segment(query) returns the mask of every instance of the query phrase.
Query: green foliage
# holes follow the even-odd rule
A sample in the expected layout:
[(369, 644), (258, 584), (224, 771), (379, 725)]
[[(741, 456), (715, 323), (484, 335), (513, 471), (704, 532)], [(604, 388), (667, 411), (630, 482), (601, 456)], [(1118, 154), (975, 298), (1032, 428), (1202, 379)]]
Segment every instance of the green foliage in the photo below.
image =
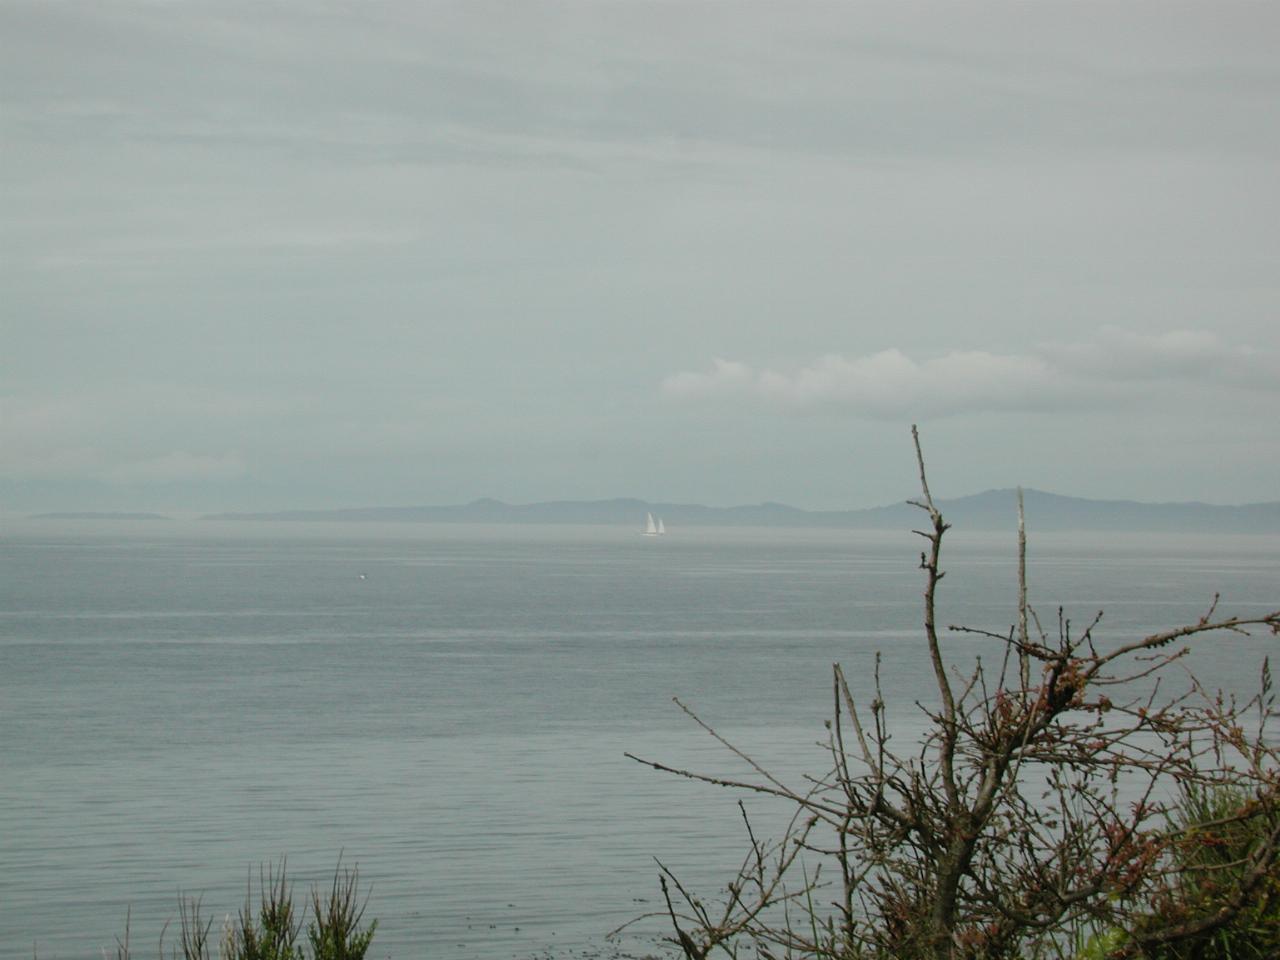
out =
[(1077, 951), (1075, 956), (1076, 960), (1106, 960), (1123, 949), (1127, 941), (1127, 937), (1120, 930), (1108, 930), (1089, 937)]
[[(1171, 849), (1175, 869), (1169, 886), (1154, 900), (1151, 914), (1137, 926), (1136, 934), (1182, 927), (1193, 931), (1187, 938), (1146, 951), (1153, 960), (1264, 960), (1280, 956), (1280, 877), (1274, 869), (1257, 871), (1255, 866), (1274, 847), (1280, 832), (1280, 812), (1273, 803), (1264, 803), (1238, 789), (1205, 787), (1192, 784), (1185, 788), (1170, 825), (1175, 839)], [(1194, 933), (1194, 927), (1204, 925), (1204, 930)]]
[[(282, 860), (277, 877), (270, 868), (260, 874), (260, 902), (256, 917), (251, 909), (252, 887), (235, 926), (224, 934), (221, 956), (225, 960), (308, 960), (308, 954), (297, 943), (303, 920), (293, 903), (292, 889), (287, 880), (285, 864)], [(363, 917), (367, 900), (360, 901), (358, 870), (344, 870), (339, 863), (326, 896), (316, 887), (311, 892), (312, 919), (307, 925), (307, 940), (310, 947), (309, 960), (363, 960), (369, 950), (377, 925), (376, 919), (364, 927)], [(206, 960), (201, 954), (184, 960)]]
[(358, 874), (356, 870), (346, 871), (336, 870), (327, 898), (322, 898), (319, 890), (313, 888), (311, 896), (314, 920), (308, 925), (308, 936), (314, 960), (363, 960), (369, 948), (377, 926), (376, 918), (362, 931), (361, 924), (367, 900), (361, 904), (358, 895)]
[(245, 904), (238, 915), (238, 921), (224, 941), (222, 953), (229, 960), (304, 960), (304, 955), (296, 943), (302, 922), (295, 914), (291, 887), (287, 880), (285, 863), (282, 859), (277, 878), (270, 867), (260, 870), (260, 901), (256, 917), (252, 907), (252, 881), (250, 880)]
[[(1074, 960), (1105, 960), (1134, 956), (1154, 960), (1272, 960), (1280, 955), (1280, 878), (1274, 866), (1259, 871), (1255, 867), (1267, 861), (1280, 833), (1280, 813), (1274, 802), (1261, 802), (1237, 787), (1185, 784), (1178, 803), (1168, 817), (1167, 880), (1150, 895), (1148, 911), (1135, 915), (1130, 929), (1109, 928), (1090, 937), (1076, 951)], [(1156, 939), (1177, 931), (1185, 933), (1164, 943)]]
[[(256, 910), (254, 906), (253, 883), (250, 875), (244, 906), (223, 930), (217, 953), (218, 960), (365, 960), (377, 926), (376, 919), (364, 926), (363, 917), (367, 901), (359, 898), (358, 870), (343, 870), (339, 862), (326, 896), (313, 887), (310, 897), (312, 917), (306, 928), (310, 954), (298, 943), (305, 912), (296, 909), (284, 859), (277, 870), (270, 866), (259, 868), (259, 896)], [(170, 955), (187, 960), (213, 960), (208, 938), (213, 922), (203, 917), (201, 899), (179, 896), (179, 938)], [(117, 937), (113, 960), (132, 960), (128, 918), (123, 938)], [(165, 955), (163, 932), (159, 951), (162, 959)]]

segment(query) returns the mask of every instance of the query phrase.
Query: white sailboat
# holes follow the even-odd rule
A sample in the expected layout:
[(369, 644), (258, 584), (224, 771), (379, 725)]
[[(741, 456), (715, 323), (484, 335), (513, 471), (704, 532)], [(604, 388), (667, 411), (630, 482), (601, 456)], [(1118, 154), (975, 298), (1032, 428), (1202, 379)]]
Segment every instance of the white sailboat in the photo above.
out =
[(664, 535), (666, 532), (664, 522), (660, 516), (657, 520), (657, 531), (656, 531), (658, 535)]
[(646, 516), (645, 528), (642, 535), (646, 536), (655, 537), (659, 535), (659, 530), (656, 524), (652, 513), (647, 513)]

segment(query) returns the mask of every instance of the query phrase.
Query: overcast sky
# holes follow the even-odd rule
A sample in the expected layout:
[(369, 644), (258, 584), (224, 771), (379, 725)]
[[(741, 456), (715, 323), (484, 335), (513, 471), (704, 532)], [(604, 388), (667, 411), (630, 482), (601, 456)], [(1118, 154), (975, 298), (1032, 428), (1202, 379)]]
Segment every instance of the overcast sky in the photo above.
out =
[(1232, 503), (1280, 499), (1280, 5), (1207, 3), (528, 2), (0, 2), (0, 96), (3, 102), (0, 510), (108, 509), (201, 511), (631, 496), (722, 505), (777, 500), (808, 508), (870, 507), (914, 493), (909, 423), (920, 421), (936, 496), (1021, 484), (1081, 496)]

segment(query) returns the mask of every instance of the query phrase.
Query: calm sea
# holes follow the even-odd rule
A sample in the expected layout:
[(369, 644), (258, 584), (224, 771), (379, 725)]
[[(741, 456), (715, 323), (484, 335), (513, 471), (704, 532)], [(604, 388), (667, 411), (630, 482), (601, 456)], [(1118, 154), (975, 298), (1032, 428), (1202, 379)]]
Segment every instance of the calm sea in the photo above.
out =
[[(645, 539), (632, 530), (587, 527), (20, 521), (0, 531), (0, 956), (98, 957), (130, 919), (133, 947), (150, 955), (181, 892), (202, 895), (206, 914), (220, 918), (238, 908), (257, 864), (286, 856), (299, 893), (331, 871), (340, 856), (370, 885), (377, 957), (487, 958), (641, 952), (666, 929), (654, 920), (612, 946), (604, 933), (658, 904), (655, 856), (711, 894), (737, 867), (744, 845), (733, 793), (660, 774), (624, 758), (624, 751), (717, 774), (741, 775), (740, 764), (678, 711), (673, 695), (767, 764), (791, 776), (823, 769), (822, 722), (830, 710), (830, 663), (840, 661), (865, 697), (877, 650), (899, 735), (908, 740), (921, 725), (913, 700), (928, 697), (928, 669), (920, 641), (918, 539), (904, 533), (693, 529)], [(1198, 618), (1220, 590), (1223, 611), (1247, 613), (1280, 607), (1280, 544), (1275, 537), (1032, 535), (1031, 600), (1054, 623), (1059, 603), (1080, 623), (1102, 608), (1104, 643)], [(957, 533), (951, 538), (941, 620), (1004, 631), (1014, 618), (1014, 537)], [(1206, 643), (1196, 663), (1210, 683), (1249, 693), (1276, 638), (1227, 637)], [(987, 643), (958, 636), (950, 646), (957, 660), (996, 652)], [(779, 811), (753, 801), (757, 831), (768, 833)]]

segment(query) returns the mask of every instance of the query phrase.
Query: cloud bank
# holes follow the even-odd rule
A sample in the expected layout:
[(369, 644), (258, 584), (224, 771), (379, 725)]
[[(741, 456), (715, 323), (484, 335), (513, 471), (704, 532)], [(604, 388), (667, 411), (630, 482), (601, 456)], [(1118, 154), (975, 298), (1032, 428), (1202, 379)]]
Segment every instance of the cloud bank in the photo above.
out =
[(896, 348), (853, 357), (830, 353), (788, 372), (716, 357), (708, 371), (682, 371), (663, 379), (660, 389), (665, 398), (684, 403), (750, 400), (785, 411), (838, 406), (872, 418), (933, 417), (965, 413), (1065, 409), (1117, 398), (1156, 381), (1176, 381), (1187, 386), (1204, 382), (1278, 390), (1280, 368), (1271, 357), (1248, 346), (1228, 344), (1209, 331), (1179, 330), (1154, 335), (1104, 327), (1091, 342), (1047, 344), (1027, 353), (998, 354), (979, 350), (953, 351), (919, 360)]

